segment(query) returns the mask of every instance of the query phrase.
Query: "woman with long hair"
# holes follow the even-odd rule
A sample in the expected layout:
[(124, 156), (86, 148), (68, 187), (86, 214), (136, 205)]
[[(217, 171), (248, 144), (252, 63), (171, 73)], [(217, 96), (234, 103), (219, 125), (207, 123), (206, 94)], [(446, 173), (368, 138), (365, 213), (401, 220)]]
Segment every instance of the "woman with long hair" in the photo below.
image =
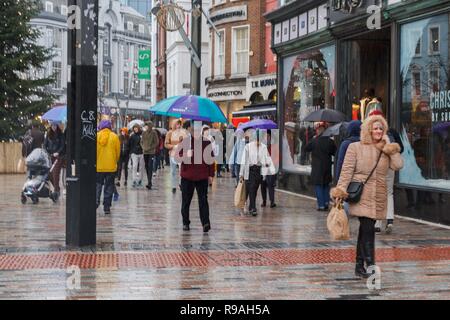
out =
[(386, 219), (387, 211), (387, 174), (389, 169), (397, 171), (403, 167), (403, 162), (400, 152), (400, 146), (396, 143), (391, 143), (387, 135), (388, 125), (383, 116), (375, 115), (366, 119), (361, 126), (361, 137), (360, 142), (351, 143), (347, 150), (337, 186), (331, 190), (331, 195), (335, 201), (345, 200), (348, 196), (347, 189), (351, 182), (365, 183), (362, 192), (360, 200), (349, 204), (349, 213), (359, 218), (360, 224), (356, 252), (356, 260), (355, 275), (366, 279), (373, 273), (367, 272), (366, 268), (372, 268), (375, 264), (375, 221)]

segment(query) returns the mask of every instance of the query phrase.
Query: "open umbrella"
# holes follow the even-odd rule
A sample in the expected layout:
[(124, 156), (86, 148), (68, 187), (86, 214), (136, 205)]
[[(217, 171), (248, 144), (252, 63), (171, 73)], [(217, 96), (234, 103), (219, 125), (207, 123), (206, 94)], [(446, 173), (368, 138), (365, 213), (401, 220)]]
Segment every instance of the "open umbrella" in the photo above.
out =
[(309, 114), (303, 121), (308, 122), (327, 122), (336, 123), (341, 122), (346, 120), (346, 115), (341, 112), (331, 109), (319, 109), (321, 110), (314, 111)]
[(350, 122), (341, 122), (327, 128), (322, 135), (325, 136), (336, 136), (340, 134), (342, 130), (347, 128), (349, 123)]
[(251, 128), (258, 129), (275, 129), (277, 128), (277, 124), (271, 120), (265, 119), (255, 119), (257, 120), (252, 120), (241, 125), (240, 127), (238, 128), (243, 130)]
[(163, 135), (167, 134), (167, 129), (163, 128), (154, 128), (157, 130)]
[(176, 96), (168, 98), (159, 102), (150, 108), (150, 112), (160, 115), (204, 121), (226, 123), (227, 119), (219, 107), (210, 99), (194, 95), (187, 95), (185, 96)]
[(145, 122), (139, 119), (137, 119), (130, 121), (128, 124), (128, 129), (130, 130), (136, 125), (140, 125), (138, 126), (143, 127), (145, 123), (143, 123)]
[(42, 117), (43, 120), (46, 120), (52, 122), (66, 122), (67, 120), (67, 106), (57, 106), (59, 107), (54, 107), (45, 113)]

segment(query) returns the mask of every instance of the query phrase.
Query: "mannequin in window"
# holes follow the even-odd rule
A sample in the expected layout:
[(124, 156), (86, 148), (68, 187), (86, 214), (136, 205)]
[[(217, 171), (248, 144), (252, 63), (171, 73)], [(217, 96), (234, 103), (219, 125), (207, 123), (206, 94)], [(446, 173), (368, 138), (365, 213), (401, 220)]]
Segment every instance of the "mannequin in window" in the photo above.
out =
[(375, 111), (383, 112), (381, 98), (374, 97), (366, 106), (365, 111), (365, 118), (368, 118), (370, 114), (374, 112)]
[(360, 101), (360, 119), (362, 122), (366, 118), (366, 114), (368, 114), (366, 111), (368, 104), (374, 99), (375, 95), (375, 90), (372, 88), (368, 89), (367, 88), (364, 92), (364, 96), (363, 97)]

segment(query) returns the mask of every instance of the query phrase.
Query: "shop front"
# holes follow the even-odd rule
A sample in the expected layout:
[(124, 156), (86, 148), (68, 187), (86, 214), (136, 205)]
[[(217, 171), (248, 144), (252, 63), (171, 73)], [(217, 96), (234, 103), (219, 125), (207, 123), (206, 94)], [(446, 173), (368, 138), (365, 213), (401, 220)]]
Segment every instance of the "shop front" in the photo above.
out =
[(312, 195), (313, 187), (310, 182), (311, 162), (310, 154), (305, 152), (305, 146), (315, 134), (314, 124), (302, 121), (312, 111), (324, 108), (336, 109), (346, 114), (348, 120), (357, 119), (364, 120), (372, 110), (377, 109), (383, 112), (391, 126), (399, 131), (405, 150), (402, 155), (406, 166), (397, 174), (395, 195), (397, 212), (403, 215), (450, 225), (450, 214), (443, 204), (450, 201), (450, 45), (449, 41), (450, 25), (450, 1), (402, 1), (396, 0), (382, 1), (383, 6), (378, 14), (373, 5), (379, 5), (379, 0), (355, 1), (306, 1), (294, 2), (266, 15), (272, 26), (273, 40), (272, 47), (278, 56), (278, 118), (281, 131), (280, 146), (281, 163), (279, 187), (292, 191)]
[(208, 98), (215, 102), (219, 106), (226, 117), (230, 123), (232, 123), (233, 117), (232, 113), (243, 108), (247, 104), (246, 99), (246, 88), (245, 83), (241, 85), (237, 84), (233, 84), (232, 86), (222, 86), (218, 87), (216, 86), (212, 86), (208, 87), (207, 92)]

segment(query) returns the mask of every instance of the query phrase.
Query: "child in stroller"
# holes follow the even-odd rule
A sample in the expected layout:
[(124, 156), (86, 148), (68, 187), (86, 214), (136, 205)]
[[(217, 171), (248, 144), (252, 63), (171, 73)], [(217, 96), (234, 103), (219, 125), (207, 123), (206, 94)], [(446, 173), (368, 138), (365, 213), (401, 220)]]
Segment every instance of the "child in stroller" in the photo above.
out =
[(54, 187), (50, 181), (49, 176), (54, 166), (51, 166), (50, 157), (44, 149), (40, 148), (35, 148), (26, 159), (26, 163), (28, 171), (27, 174), (27, 179), (24, 185), (21, 195), (21, 202), (25, 204), (28, 196), (32, 200), (33, 204), (37, 204), (39, 202), (39, 198), (49, 198), (55, 203), (58, 199), (58, 195), (54, 191)]

